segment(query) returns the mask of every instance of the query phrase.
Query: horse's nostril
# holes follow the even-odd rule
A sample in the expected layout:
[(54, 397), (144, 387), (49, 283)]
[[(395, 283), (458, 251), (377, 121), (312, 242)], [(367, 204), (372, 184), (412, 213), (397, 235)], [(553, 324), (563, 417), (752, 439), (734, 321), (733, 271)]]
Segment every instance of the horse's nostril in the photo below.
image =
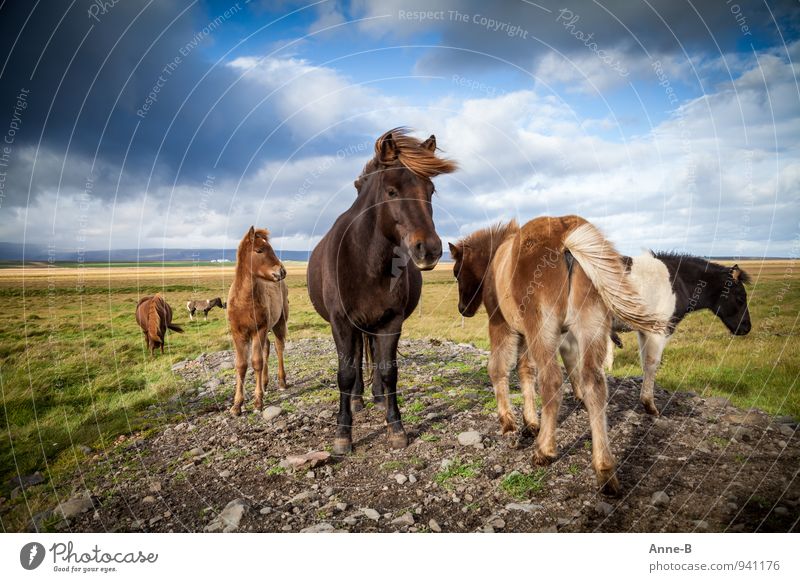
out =
[(425, 250), (425, 246), (423, 242), (421, 241), (420, 241), (416, 243), (415, 247), (416, 253), (420, 256), (424, 255)]

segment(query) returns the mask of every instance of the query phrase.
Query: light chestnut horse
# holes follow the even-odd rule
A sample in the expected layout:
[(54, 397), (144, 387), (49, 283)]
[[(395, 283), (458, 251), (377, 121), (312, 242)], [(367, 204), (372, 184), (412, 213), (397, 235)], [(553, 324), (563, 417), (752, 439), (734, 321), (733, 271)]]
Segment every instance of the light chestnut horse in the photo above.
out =
[(152, 356), (156, 348), (160, 348), (162, 354), (164, 353), (165, 337), (167, 329), (180, 333), (184, 332), (181, 327), (172, 323), (172, 310), (159, 292), (154, 295), (144, 297), (137, 303), (136, 314), (136, 319), (144, 334), (147, 345)]
[(217, 297), (210, 300), (207, 299), (203, 300), (193, 300), (187, 301), (186, 307), (190, 316), (190, 320), (193, 320), (195, 313), (201, 310), (206, 320), (208, 313), (215, 307), (219, 307), (226, 310), (226, 303), (222, 302), (221, 298)]
[(264, 229), (255, 229), (252, 225), (239, 244), (234, 280), (229, 291), (227, 306), (227, 315), (236, 353), (235, 364), (237, 375), (236, 389), (231, 414), (240, 416), (244, 399), (244, 385), (249, 359), (253, 369), (256, 383), (254, 407), (257, 411), (263, 408), (263, 392), (268, 383), (268, 359), (270, 350), (269, 331), (274, 333), (278, 363), (278, 383), (280, 389), (286, 389), (286, 378), (283, 355), (287, 331), (288, 309), (288, 289), (285, 282), (286, 271), (269, 243), (269, 232)]
[[(556, 356), (560, 351), (576, 394), (582, 399), (589, 416), (593, 448), (592, 455), (598, 483), (604, 494), (617, 495), (620, 489), (614, 459), (609, 445), (606, 410), (607, 388), (603, 368), (613, 314), (634, 328), (663, 334), (667, 326), (666, 319), (650, 312), (627, 279), (621, 258), (610, 242), (591, 224), (577, 216), (536, 218), (520, 228), (515, 221), (479, 231), (450, 246), (459, 290), (459, 311), (465, 316), (473, 316), (482, 303), (488, 312), (491, 350), (488, 370), (497, 398), (499, 418), (503, 434), (516, 431), (516, 423), (509, 403), (508, 378), (512, 366), (517, 362), (524, 399), (523, 419), (527, 430), (538, 432), (533, 460), (536, 465), (548, 464), (557, 457), (555, 435), (563, 378)], [(534, 375), (541, 390), (542, 414), (540, 427), (535, 400)]]

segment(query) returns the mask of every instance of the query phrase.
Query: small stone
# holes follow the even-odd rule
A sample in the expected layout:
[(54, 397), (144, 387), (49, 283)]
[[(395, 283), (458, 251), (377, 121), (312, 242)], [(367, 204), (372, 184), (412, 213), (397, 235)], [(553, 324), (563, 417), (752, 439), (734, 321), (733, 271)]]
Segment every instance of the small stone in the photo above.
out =
[(781, 516), (785, 516), (788, 515), (788, 509), (782, 506), (778, 506), (774, 508), (773, 512), (777, 515)]
[(440, 468), (443, 472), (444, 471), (448, 470), (452, 465), (454, 460), (445, 458), (441, 460), (440, 464)]
[(695, 529), (700, 530), (708, 530), (709, 526), (708, 522), (704, 520), (697, 520), (693, 522), (695, 526)]
[(273, 420), (279, 416), (284, 412), (282, 408), (278, 406), (269, 406), (264, 409), (262, 413), (262, 417), (265, 421), (269, 422)]
[(189, 364), (189, 360), (185, 360), (176, 363), (172, 365), (171, 370), (174, 372), (176, 372), (183, 369)]
[(330, 457), (330, 453), (326, 451), (315, 451), (317, 452), (308, 453), (304, 455), (288, 455), (285, 460), (286, 466), (298, 469), (307, 465), (311, 468), (314, 468), (325, 463)]
[(457, 438), (459, 443), (463, 446), (478, 446), (481, 442), (482, 438), (479, 432), (475, 431), (467, 431), (459, 434)]
[(537, 510), (545, 509), (542, 505), (537, 504), (525, 503), (510, 503), (505, 506), (505, 508), (510, 511), (521, 511), (527, 513)]
[(262, 515), (266, 515), (272, 512), (272, 507), (267, 506), (260, 508), (259, 513)]
[(86, 496), (77, 496), (56, 506), (54, 513), (66, 519), (69, 519), (87, 511), (93, 508), (93, 504), (90, 497)]
[(45, 482), (45, 480), (41, 473), (38, 471), (32, 474), (20, 477), (15, 477), (9, 481), (10, 487), (20, 487), (25, 488), (41, 484)]
[(152, 504), (156, 502), (156, 501), (155, 497), (151, 496), (147, 496), (142, 499), (142, 501), (143, 503), (148, 504)]
[(400, 485), (401, 485), (405, 484), (408, 480), (408, 478), (403, 474), (396, 474), (394, 477), (395, 481)]
[(219, 473), (219, 477), (225, 479), (229, 478), (232, 474), (233, 473), (229, 470), (224, 470)]
[(781, 424), (779, 430), (782, 435), (788, 437), (792, 438), (790, 437), (794, 436), (795, 432), (794, 428), (791, 425), (787, 424)]
[(650, 501), (653, 506), (658, 507), (664, 507), (668, 505), (670, 501), (670, 497), (663, 491), (656, 491), (651, 497)]
[(347, 509), (348, 505), (349, 504), (342, 502), (340, 502), (335, 504), (335, 506), (338, 511), (344, 511)]
[(557, 519), (557, 527), (563, 527), (568, 525), (572, 523), (572, 519), (570, 518), (563, 518), (563, 517)]
[(379, 513), (375, 510), (371, 508), (362, 508), (361, 511), (363, 515), (372, 520), (377, 522), (381, 517)]
[(149, 520), (149, 525), (152, 526), (154, 525), (163, 519), (162, 516), (155, 516)]
[(225, 533), (236, 531), (238, 528), (241, 520), (248, 508), (246, 500), (240, 498), (229, 502), (219, 515), (203, 529), (208, 532), (219, 531), (220, 529)]
[(428, 526), (430, 530), (436, 533), (441, 533), (442, 531), (441, 527), (435, 519), (430, 519), (428, 523)]
[(614, 511), (614, 507), (610, 504), (606, 502), (601, 500), (595, 506), (595, 510), (599, 515), (609, 516)]
[(200, 447), (196, 447), (191, 449), (188, 451), (188, 456), (192, 457), (196, 457), (200, 456), (204, 454), (204, 450)]
[(500, 530), (505, 528), (505, 521), (501, 517), (497, 515), (493, 515), (486, 521), (486, 525), (490, 526), (496, 530)]
[(409, 473), (408, 478), (409, 483), (414, 484), (417, 482), (417, 478), (414, 474), (410, 474)]
[(410, 512), (406, 512), (399, 517), (394, 519), (391, 523), (395, 525), (406, 526), (413, 526), (415, 522), (413, 516)]
[(301, 528), (300, 533), (327, 533), (334, 532), (335, 530), (334, 526), (326, 522), (322, 522), (302, 529)]
[(290, 505), (291, 504), (296, 504), (302, 502), (306, 500), (310, 497), (311, 493), (307, 491), (305, 491), (296, 495), (289, 500)]
[(150, 484), (149, 490), (152, 492), (157, 493), (161, 491), (162, 490), (162, 486), (160, 482), (154, 482)]
[(343, 522), (346, 524), (350, 526), (354, 526), (357, 522), (357, 518), (353, 516), (349, 516), (345, 518), (344, 517)]

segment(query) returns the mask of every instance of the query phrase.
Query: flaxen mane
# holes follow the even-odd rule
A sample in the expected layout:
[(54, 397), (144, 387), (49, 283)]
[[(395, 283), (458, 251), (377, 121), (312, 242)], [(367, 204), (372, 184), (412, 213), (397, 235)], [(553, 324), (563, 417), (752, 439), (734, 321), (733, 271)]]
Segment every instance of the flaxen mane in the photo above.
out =
[(154, 341), (161, 341), (161, 321), (159, 311), (159, 309), (162, 305), (164, 300), (160, 293), (156, 293), (150, 301), (147, 325), (148, 325), (148, 336)]
[(422, 146), (423, 142), (416, 138), (409, 135), (410, 129), (405, 127), (398, 127), (386, 132), (377, 139), (375, 145), (375, 156), (365, 166), (361, 174), (354, 183), (357, 190), (360, 190), (362, 184), (367, 177), (381, 168), (382, 163), (380, 159), (382, 143), (390, 134), (397, 149), (396, 160), (388, 166), (401, 165), (420, 177), (429, 179), (442, 174), (451, 173), (458, 169), (457, 163), (451, 160), (439, 157), (433, 152)]

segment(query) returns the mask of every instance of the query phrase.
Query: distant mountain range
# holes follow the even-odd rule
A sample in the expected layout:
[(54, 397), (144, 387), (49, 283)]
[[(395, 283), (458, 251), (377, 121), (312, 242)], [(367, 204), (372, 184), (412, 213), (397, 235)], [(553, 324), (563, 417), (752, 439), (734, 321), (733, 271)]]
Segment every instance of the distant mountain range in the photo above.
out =
[[(87, 263), (108, 262), (161, 262), (184, 261), (199, 262), (226, 261), (235, 262), (236, 249), (196, 249), (160, 248), (89, 250), (79, 254), (77, 250), (65, 250), (55, 249), (51, 252), (48, 246), (0, 242), (0, 260), (7, 261), (45, 262), (51, 260), (58, 262), (76, 262), (80, 260)], [(310, 253), (306, 251), (275, 251), (282, 260), (307, 261)]]
[[(236, 249), (213, 249), (144, 248), (140, 249), (120, 249), (83, 251), (81, 259), (77, 250), (63, 250), (55, 249), (52, 253), (52, 260), (59, 262), (77, 262), (81, 260), (86, 263), (127, 262), (172, 262), (176, 261), (197, 262), (221, 262), (226, 261), (235, 262)], [(46, 262), (51, 259), (51, 253), (47, 246), (41, 245), (0, 242), (0, 261)], [(310, 251), (275, 250), (281, 260), (306, 262), (309, 258)], [(729, 261), (734, 260), (747, 260), (780, 259), (780, 257), (742, 257), (721, 256), (704, 258), (715, 260)], [(452, 261), (449, 253), (445, 251), (441, 261), (448, 262)]]

